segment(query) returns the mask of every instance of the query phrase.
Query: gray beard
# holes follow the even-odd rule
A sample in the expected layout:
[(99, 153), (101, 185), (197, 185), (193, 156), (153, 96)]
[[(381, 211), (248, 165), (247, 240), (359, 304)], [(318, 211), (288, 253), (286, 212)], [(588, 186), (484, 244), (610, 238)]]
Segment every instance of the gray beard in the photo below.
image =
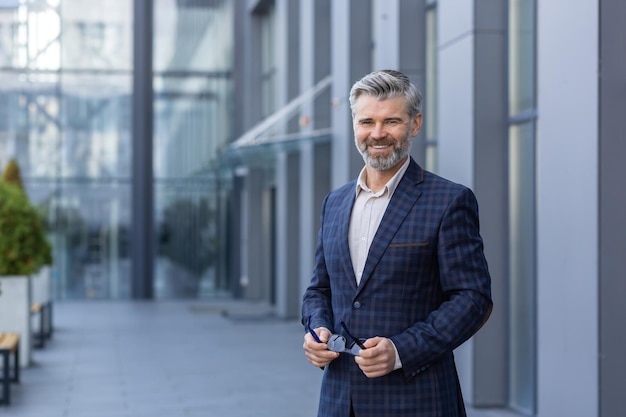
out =
[(394, 147), (392, 154), (387, 157), (382, 156), (376, 157), (372, 157), (368, 154), (367, 150), (363, 150), (357, 146), (357, 148), (365, 163), (376, 170), (385, 171), (393, 168), (405, 158), (409, 155), (411, 141), (407, 139), (401, 147)]

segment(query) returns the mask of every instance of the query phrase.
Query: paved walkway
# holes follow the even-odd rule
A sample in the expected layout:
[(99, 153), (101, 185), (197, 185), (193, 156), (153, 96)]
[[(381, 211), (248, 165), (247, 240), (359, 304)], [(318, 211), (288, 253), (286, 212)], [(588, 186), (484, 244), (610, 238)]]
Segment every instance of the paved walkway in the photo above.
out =
[(294, 417), (315, 415), (322, 373), (308, 364), (302, 353), (302, 328), (298, 322), (274, 319), (262, 306), (235, 303), (179, 302), (56, 302), (54, 308), (55, 333), (44, 349), (33, 350), (33, 365), (23, 370), (21, 384), (13, 385), (11, 405), (0, 407), (0, 415), (20, 417), (167, 417), (197, 416)]
[[(267, 306), (229, 301), (221, 302), (185, 301), (159, 302), (125, 301), (65, 301), (54, 304), (54, 336), (45, 348), (33, 350), (33, 365), (21, 371), (21, 384), (12, 386), (12, 400), (10, 406), (0, 406), (0, 416), (29, 417), (298, 417), (314, 417), (316, 413), (322, 372), (308, 364), (301, 350), (303, 332), (299, 322), (276, 319)], [(468, 417), (498, 417), (506, 415), (499, 412), (468, 410)]]

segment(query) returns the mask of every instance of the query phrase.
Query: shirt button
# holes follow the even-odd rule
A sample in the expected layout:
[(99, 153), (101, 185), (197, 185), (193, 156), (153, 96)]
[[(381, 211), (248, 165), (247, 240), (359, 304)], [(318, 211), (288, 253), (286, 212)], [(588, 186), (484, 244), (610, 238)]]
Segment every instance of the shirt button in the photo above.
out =
[(353, 307), (356, 309), (359, 309), (361, 307), (361, 303), (357, 301), (353, 303)]

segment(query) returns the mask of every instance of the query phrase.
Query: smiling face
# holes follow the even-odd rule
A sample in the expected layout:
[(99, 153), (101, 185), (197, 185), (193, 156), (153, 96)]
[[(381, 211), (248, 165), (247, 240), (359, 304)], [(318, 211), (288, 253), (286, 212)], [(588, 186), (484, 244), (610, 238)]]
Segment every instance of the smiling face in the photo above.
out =
[(416, 136), (421, 126), (421, 114), (417, 114), (415, 118), (411, 119), (408, 114), (406, 101), (404, 97), (400, 96), (382, 100), (370, 95), (361, 95), (354, 106), (353, 125), (356, 146), (368, 166), (379, 171), (388, 171), (400, 166), (408, 157), (410, 146), (410, 139)]

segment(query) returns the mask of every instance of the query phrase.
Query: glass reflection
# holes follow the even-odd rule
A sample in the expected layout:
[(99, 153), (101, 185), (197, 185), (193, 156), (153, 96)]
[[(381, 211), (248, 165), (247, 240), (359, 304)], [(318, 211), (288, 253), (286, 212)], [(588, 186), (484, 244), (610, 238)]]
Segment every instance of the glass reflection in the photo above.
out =
[(534, 0), (509, 0), (509, 106), (510, 116), (514, 116), (520, 113), (534, 109), (535, 95), (535, 19)]
[[(16, 0), (4, 2), (0, 14), (0, 169), (13, 157), (19, 162), (26, 189), (33, 202), (41, 208), (54, 249), (53, 279), (55, 298), (129, 298), (132, 286), (130, 273), (129, 236), (131, 230), (132, 130), (133, 1), (86, 2), (82, 0), (42, 0), (35, 2)], [(155, 288), (157, 297), (194, 297), (214, 294), (227, 287), (225, 248), (229, 179), (219, 157), (232, 137), (230, 112), (233, 28), (233, 2), (226, 0), (187, 1), (154, 0), (154, 130), (155, 226), (157, 242)]]
[(535, 293), (536, 269), (535, 162), (535, 127), (533, 114), (535, 109), (535, 0), (509, 0), (509, 115), (516, 119), (509, 127), (509, 286), (509, 406), (515, 410), (525, 414), (533, 415), (536, 405), (536, 308)]
[(4, 69), (0, 77), (0, 166), (4, 166), (7, 158), (14, 156), (20, 165), (26, 190), (34, 204), (40, 206), (54, 253), (52, 273), (54, 298), (128, 298), (130, 293), (128, 234), (130, 227), (130, 121), (132, 21), (132, 3), (122, 0), (102, 2), (86, 2), (77, 0), (49, 1), (32, 2), (16, 1), (15, 6), (0, 10), (0, 61)]
[(155, 18), (154, 58), (154, 151), (153, 158), (155, 217), (157, 235), (154, 292), (156, 298), (202, 297), (215, 295), (225, 291), (227, 286), (221, 271), (225, 269), (224, 242), (219, 235), (224, 222), (226, 198), (224, 192), (226, 185), (222, 177), (220, 157), (231, 137), (230, 109), (232, 92), (231, 81), (233, 29), (232, 2), (220, 0), (201, 2), (174, 2), (167, 0), (156, 0), (155, 5)]

